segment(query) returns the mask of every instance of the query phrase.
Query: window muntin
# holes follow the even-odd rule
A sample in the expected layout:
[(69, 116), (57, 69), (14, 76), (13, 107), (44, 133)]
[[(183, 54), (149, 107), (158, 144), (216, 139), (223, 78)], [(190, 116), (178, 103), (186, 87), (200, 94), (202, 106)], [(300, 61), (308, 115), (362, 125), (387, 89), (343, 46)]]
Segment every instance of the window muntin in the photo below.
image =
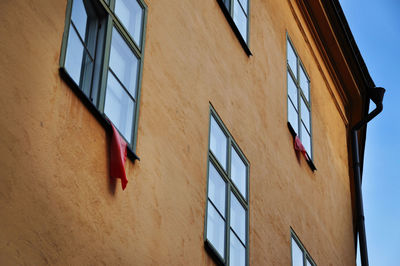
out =
[(308, 102), (309, 100), (309, 79), (307, 77), (303, 68), (303, 66), (301, 66), (300, 71), (300, 78), (299, 76), (300, 82), (301, 92), (302, 92), (304, 96), (306, 101)]
[(225, 257), (225, 221), (222, 217), (220, 213), (218, 213), (214, 205), (209, 201), (208, 202), (207, 212), (208, 210), (207, 217), (207, 239), (211, 242), (213, 246), (219, 254), (220, 256)]
[(81, 43), (81, 39), (78, 35), (74, 27), (70, 32), (69, 35), (68, 42), (67, 59), (66, 57), (65, 67), (69, 73), (72, 79), (78, 84), (80, 84), (81, 76), (81, 70), (82, 60), (84, 52), (84, 44)]
[(231, 192), (231, 206), (230, 217), (231, 229), (235, 234), (241, 241), (243, 243), (247, 242), (246, 241), (246, 212), (245, 208), (241, 205), (239, 201), (236, 197), (234, 193)]
[(133, 99), (136, 94), (137, 80), (139, 64), (139, 60), (123, 39), (119, 32), (113, 27), (112, 35), (110, 56), (109, 67), (109, 73), (115, 76), (119, 80), (121, 84), (129, 95)]
[(127, 142), (129, 147), (134, 150), (136, 145), (137, 118), (138, 106), (137, 102), (139, 95), (143, 52), (141, 48), (143, 46), (146, 6), (142, 0), (112, 0), (108, 1), (100, 0), (68, 0), (67, 19), (60, 62), (60, 66), (87, 97), (90, 102), (102, 113), (110, 119)]
[(297, 110), (294, 105), (292, 101), (288, 98), (288, 120), (291, 125), (298, 125), (298, 114)]
[(301, 243), (300, 241), (293, 231), (292, 230), (291, 237), (291, 256), (292, 266), (316, 266), (310, 255)]
[(295, 132), (299, 137), (310, 158), (313, 156), (312, 151), (311, 117), (310, 88), (310, 81), (302, 63), (293, 46), (289, 38), (287, 38), (287, 71), (288, 115), (288, 121)]
[(105, 98), (105, 103), (104, 112), (113, 122), (126, 139), (131, 139), (133, 120), (136, 90), (138, 66), (139, 62), (135, 55), (130, 49), (117, 30), (113, 27), (112, 34), (108, 78), (108, 83)]
[(115, 13), (119, 19), (127, 29), (129, 33), (133, 38), (136, 44), (140, 47), (141, 41), (141, 37), (143, 18), (143, 9), (137, 1), (127, 0), (115, 0)]
[(131, 98), (127, 97), (127, 93), (118, 81), (113, 75), (109, 75), (107, 83), (107, 89), (105, 99), (105, 103), (104, 112), (110, 119), (125, 138), (126, 139), (131, 139), (132, 130), (134, 113), (134, 103)]
[(95, 12), (92, 4), (88, 1), (74, 0), (71, 15), (69, 35), (68, 38), (68, 44), (66, 53), (65, 68), (77, 85), (82, 88), (85, 94), (89, 94), (94, 68), (96, 47), (96, 40), (98, 33), (97, 26), (99, 22), (98, 16)]
[(231, 229), (230, 236), (230, 261), (229, 265), (232, 266), (242, 266), (246, 265), (246, 250), (245, 248), (238, 238), (233, 232)]
[[(75, 0), (77, 1), (73, 1), (73, 4), (71, 16), (71, 23), (77, 31), (78, 33), (81, 37), (85, 37), (86, 33), (86, 29), (88, 16), (87, 13), (86, 9), (82, 0)], [(88, 3), (86, 2), (86, 4), (90, 4)]]
[[(205, 229), (205, 243), (224, 265), (248, 265), (248, 182), (249, 164), (213, 109), (211, 108), (210, 122), (208, 180), (206, 220)], [(225, 160), (226, 164), (222, 165), (220, 160)], [(220, 147), (217, 151), (216, 147)], [(222, 157), (226, 159), (218, 159)]]
[(224, 217), (225, 219), (225, 201), (226, 184), (222, 177), (221, 176), (215, 168), (211, 162), (209, 165), (209, 188), (208, 195), (209, 199), (214, 206), (219, 212), (223, 219)]

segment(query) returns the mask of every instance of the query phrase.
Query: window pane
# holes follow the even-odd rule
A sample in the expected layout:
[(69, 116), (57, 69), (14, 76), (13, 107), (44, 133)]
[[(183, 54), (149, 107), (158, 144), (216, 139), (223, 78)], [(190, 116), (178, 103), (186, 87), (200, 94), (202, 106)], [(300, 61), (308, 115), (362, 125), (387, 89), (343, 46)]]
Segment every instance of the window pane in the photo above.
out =
[(132, 51), (128, 46), (121, 36), (118, 31), (114, 27), (112, 34), (112, 38), (110, 56), (110, 61), (109, 65), (112, 70), (125, 87), (129, 92), (134, 99), (135, 97), (137, 83), (139, 61)]
[(227, 147), (227, 138), (213, 117), (211, 115), (211, 119), (210, 140), (210, 149), (215, 156), (218, 160), (224, 169), (226, 169)]
[(297, 88), (296, 86), (291, 75), (290, 76), (289, 70), (287, 74), (288, 90), (288, 94), (289, 96), (296, 108), (297, 110), (298, 96)]
[(232, 266), (245, 266), (246, 257), (246, 253), (245, 248), (231, 230), (230, 235), (230, 263), (228, 263)]
[(133, 124), (134, 108), (134, 103), (133, 101), (115, 78), (112, 73), (108, 72), (108, 76), (104, 112), (128, 141), (129, 142), (131, 141), (131, 137)]
[(248, 14), (248, 0), (240, 0), (240, 3), (242, 7), (246, 14)]
[(303, 253), (302, 251), (294, 239), (292, 237), (292, 266), (303, 266)]
[(234, 0), (234, 5), (233, 10), (234, 8), (233, 15), (233, 19), (243, 38), (247, 43), (247, 18), (245, 14), (239, 5), (238, 0)]
[(247, 182), (247, 168), (246, 166), (233, 147), (231, 147), (231, 178), (235, 185), (238, 189), (245, 199), (247, 199), (246, 180)]
[(225, 209), (226, 187), (226, 183), (221, 177), (211, 162), (209, 164), (209, 176), (208, 193), (208, 197), (217, 208), (221, 214), (225, 217)]
[(301, 136), (301, 141), (309, 156), (311, 157), (311, 138), (309, 134), (306, 130), (303, 123), (301, 125), (302, 129)]
[[(86, 10), (84, 6), (84, 4), (82, 0), (74, 0), (73, 2), (71, 18), (74, 24), (83, 40), (85, 40), (85, 36), (87, 20), (87, 15)], [(71, 26), (70, 31), (72, 27), (73, 26)]]
[(298, 128), (298, 114), (291, 101), (289, 97), (288, 98), (288, 121), (291, 125), (297, 134), (299, 133)]
[(116, 0), (115, 7), (115, 12), (118, 17), (129, 33), (133, 38), (136, 43), (140, 46), (141, 42), (141, 33), (143, 16), (143, 12), (142, 8), (136, 0)]
[(303, 67), (301, 67), (300, 70), (300, 85), (303, 92), (303, 93), (309, 103), (309, 81), (303, 69)]
[(207, 238), (215, 248), (216, 250), (221, 256), (223, 259), (225, 256), (225, 251), (224, 253), (225, 247), (224, 248), (225, 242), (225, 222), (212, 205), (208, 202), (207, 225)]
[(312, 266), (313, 265), (307, 258), (306, 262), (306, 266)]
[(223, 0), (223, 1), (225, 5), (229, 12), (230, 8), (230, 0)]
[(246, 243), (246, 211), (243, 207), (239, 202), (236, 197), (232, 192), (231, 194), (231, 206), (230, 219), (231, 227), (234, 231), (239, 237), (242, 241), (244, 243)]
[(303, 98), (301, 98), (301, 117), (304, 124), (309, 131), (310, 128), (310, 113), (307, 106), (306, 105)]
[(82, 63), (84, 48), (81, 41), (80, 41), (76, 32), (73, 28), (74, 27), (70, 27), (68, 40), (66, 56), (65, 63), (65, 68), (71, 77), (79, 87), (80, 84), (80, 80)]
[(292, 71), (296, 78), (297, 78), (297, 55), (296, 55), (292, 46), (288, 40), (287, 45), (287, 57), (288, 63)]

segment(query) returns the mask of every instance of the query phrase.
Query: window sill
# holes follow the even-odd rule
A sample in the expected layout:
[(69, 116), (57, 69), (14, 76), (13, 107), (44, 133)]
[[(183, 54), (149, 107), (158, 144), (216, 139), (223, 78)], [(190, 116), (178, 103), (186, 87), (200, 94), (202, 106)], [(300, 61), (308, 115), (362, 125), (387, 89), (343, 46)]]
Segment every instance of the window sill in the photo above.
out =
[[(313, 172), (316, 170), (317, 170), (311, 158), (307, 152), (308, 159), (309, 158), (311, 159), (307, 160), (306, 160), (309, 166)], [(294, 139), (297, 135), (295, 131), (289, 122), (287, 122), (288, 128), (293, 138)]]
[[(67, 84), (77, 96), (93, 115), (102, 126), (103, 126), (107, 133), (113, 132), (112, 131), (111, 125), (110, 123), (107, 119), (104, 114), (101, 113), (91, 101), (83, 92), (66, 72), (64, 68), (60, 68), (59, 71), (61, 77)], [(127, 145), (127, 156), (133, 163), (136, 159), (140, 161), (140, 159), (129, 145)]]
[(206, 251), (210, 254), (211, 257), (217, 265), (225, 265), (225, 264), (224, 260), (216, 250), (212, 244), (206, 239), (204, 243)]
[(217, 0), (217, 1), (227, 20), (235, 34), (244, 50), (248, 56), (252, 56), (252, 54), (248, 46), (248, 45), (242, 36), (233, 19), (226, 7), (223, 1), (224, 0)]

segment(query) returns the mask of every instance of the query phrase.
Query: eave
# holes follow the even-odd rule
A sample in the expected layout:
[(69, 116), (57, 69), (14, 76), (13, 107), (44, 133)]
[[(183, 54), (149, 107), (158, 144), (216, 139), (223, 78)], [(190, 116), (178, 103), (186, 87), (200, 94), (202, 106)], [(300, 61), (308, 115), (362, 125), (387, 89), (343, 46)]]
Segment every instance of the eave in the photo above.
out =
[[(351, 141), (350, 139), (352, 127), (367, 116), (369, 111), (369, 98), (367, 94), (368, 88), (374, 88), (375, 85), (369, 73), (366, 65), (362, 57), (338, 0), (296, 0), (299, 7), (317, 44), (319, 50), (326, 64), (332, 78), (335, 83), (338, 93), (345, 108), (346, 117), (349, 122), (347, 129), (350, 184), (352, 196), (353, 218), (355, 219), (357, 211), (355, 208), (355, 192), (353, 176), (353, 167)], [(366, 126), (359, 131), (359, 143), (358, 148), (360, 156), (361, 166), (362, 173), (366, 134)], [(354, 228), (355, 235), (357, 230)]]

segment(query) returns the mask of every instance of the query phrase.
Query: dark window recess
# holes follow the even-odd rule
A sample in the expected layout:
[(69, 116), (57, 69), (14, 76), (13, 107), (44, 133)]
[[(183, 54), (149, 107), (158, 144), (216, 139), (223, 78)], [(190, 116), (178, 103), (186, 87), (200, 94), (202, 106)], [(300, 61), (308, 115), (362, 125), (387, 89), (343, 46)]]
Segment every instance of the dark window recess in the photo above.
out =
[(249, 194), (249, 163), (218, 116), (215, 111), (211, 108), (210, 122), (208, 159), (207, 199), (205, 223), (205, 232), (204, 236), (206, 248), (218, 263), (224, 265), (248, 265), (249, 253)]
[(311, 110), (310, 80), (301, 61), (288, 36), (287, 41), (287, 102), (288, 126), (290, 131), (294, 138), (298, 137), (307, 154), (306, 157), (308, 163), (314, 172), (316, 169), (313, 163), (312, 141)]
[(303, 245), (300, 241), (296, 234), (292, 231), (291, 234), (291, 265), (294, 266), (316, 266), (316, 264), (311, 257)]
[(217, 0), (227, 20), (247, 55), (252, 55), (252, 54), (249, 48), (249, 27), (250, 9), (249, 0)]
[(104, 125), (108, 125), (107, 118), (111, 121), (128, 144), (128, 156), (138, 159), (134, 152), (136, 145), (136, 138), (143, 59), (144, 31), (147, 7), (142, 0), (112, 0), (105, 2), (101, 0), (69, 0), (66, 15), (66, 22), (60, 60), (60, 71), (63, 77), (77, 93), (82, 100)]

